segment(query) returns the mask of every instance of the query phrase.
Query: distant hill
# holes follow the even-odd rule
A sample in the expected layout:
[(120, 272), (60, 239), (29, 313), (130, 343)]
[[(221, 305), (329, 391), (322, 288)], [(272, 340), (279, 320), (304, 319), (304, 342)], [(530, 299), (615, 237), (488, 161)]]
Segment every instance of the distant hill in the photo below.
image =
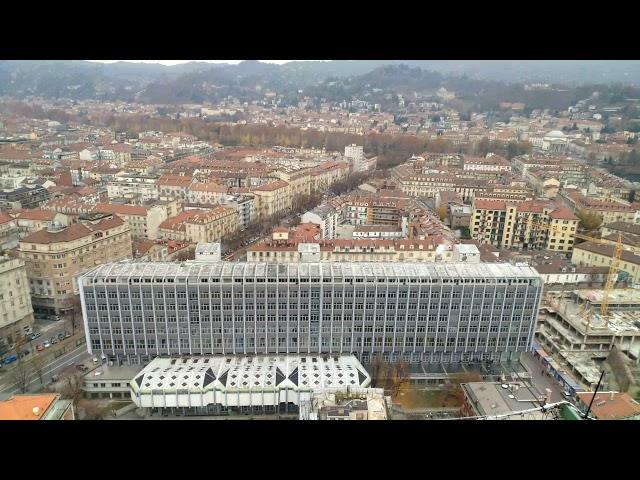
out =
[(304, 95), (340, 100), (371, 93), (371, 89), (414, 92), (443, 87), (454, 90), (461, 96), (480, 100), (486, 94), (493, 104), (498, 100), (524, 101), (533, 95), (538, 97), (543, 94), (524, 93), (522, 83), (550, 83), (564, 85), (569, 93), (546, 93), (548, 97), (563, 97), (559, 103), (563, 105), (574, 100), (574, 92), (583, 93), (581, 86), (618, 83), (630, 86), (640, 86), (640, 61), (591, 61), (419, 60), (293, 61), (280, 66), (251, 60), (236, 65), (193, 62), (171, 66), (156, 64), (121, 62), (105, 64), (82, 61), (0, 61), (0, 94), (15, 97), (38, 96), (56, 98), (119, 100), (157, 103), (196, 103), (219, 100), (231, 95), (246, 101), (263, 98), (266, 90), (283, 95), (295, 104), (301, 89)]

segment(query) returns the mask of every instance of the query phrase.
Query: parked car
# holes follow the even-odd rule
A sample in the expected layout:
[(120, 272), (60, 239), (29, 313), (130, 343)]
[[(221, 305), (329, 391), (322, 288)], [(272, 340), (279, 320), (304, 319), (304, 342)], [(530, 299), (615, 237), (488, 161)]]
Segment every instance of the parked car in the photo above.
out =
[(43, 351), (45, 347), (44, 348), (43, 344), (39, 344), (36, 346), (36, 350), (40, 352), (41, 351)]
[(50, 342), (52, 344), (56, 344), (58, 343), (58, 339), (55, 337), (51, 337)]
[(36, 332), (31, 335), (32, 340), (36, 340), (35, 339), (40, 337), (41, 335), (41, 333), (40, 332)]
[(81, 364), (77, 365), (76, 364), (76, 369), (83, 372), (87, 371), (88, 369), (89, 368), (84, 365)]
[(69, 334), (71, 333), (65, 332), (64, 337), (64, 339), (70, 338), (73, 335)]
[(65, 337), (63, 333), (59, 333), (58, 336), (58, 338), (61, 342)]
[(52, 344), (47, 341), (45, 341), (43, 345), (45, 349), (46, 348), (49, 348), (51, 345)]
[(568, 391), (564, 391), (563, 390), (562, 395), (567, 398), (572, 398), (573, 395)]
[(27, 349), (21, 352), (20, 353), (20, 358), (24, 357), (30, 354), (31, 353), (30, 350)]
[(15, 354), (11, 354), (13, 355), (6, 356), (3, 361), (2, 363), (5, 365), (7, 365), (17, 360), (17, 355)]

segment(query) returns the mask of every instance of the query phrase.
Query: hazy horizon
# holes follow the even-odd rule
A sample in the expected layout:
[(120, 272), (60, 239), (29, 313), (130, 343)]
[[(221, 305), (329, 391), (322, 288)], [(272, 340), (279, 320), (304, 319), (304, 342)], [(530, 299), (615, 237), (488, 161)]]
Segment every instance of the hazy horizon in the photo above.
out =
[[(219, 63), (236, 64), (246, 60), (88, 60), (89, 62), (104, 63), (115, 63), (119, 62), (142, 63), (161, 64), (167, 66), (171, 66), (193, 62)], [(311, 61), (309, 60), (257, 60), (261, 62), (277, 64), (281, 65), (293, 61)]]

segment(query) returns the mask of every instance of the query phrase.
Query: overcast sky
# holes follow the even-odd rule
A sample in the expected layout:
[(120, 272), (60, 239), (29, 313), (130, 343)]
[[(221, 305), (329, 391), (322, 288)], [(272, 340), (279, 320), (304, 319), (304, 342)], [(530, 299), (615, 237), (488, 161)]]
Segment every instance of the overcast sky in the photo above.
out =
[[(217, 63), (223, 63), (236, 64), (241, 62), (243, 60), (88, 60), (92, 62), (109, 63), (113, 63), (121, 61), (137, 63), (157, 63), (165, 65), (174, 65), (196, 61), (200, 62)], [(260, 61), (269, 63), (282, 64), (288, 62), (292, 60), (261, 60)]]

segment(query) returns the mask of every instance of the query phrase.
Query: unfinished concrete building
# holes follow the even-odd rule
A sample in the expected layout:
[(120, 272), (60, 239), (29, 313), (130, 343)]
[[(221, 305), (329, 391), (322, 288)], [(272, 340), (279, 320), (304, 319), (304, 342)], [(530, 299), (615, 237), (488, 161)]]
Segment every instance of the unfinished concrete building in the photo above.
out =
[(546, 350), (557, 357), (577, 379), (589, 388), (593, 388), (597, 384), (601, 371), (601, 363), (605, 361), (614, 347), (625, 354), (638, 365), (640, 357), (640, 290), (632, 289), (613, 289), (609, 295), (609, 310), (607, 318), (601, 315), (600, 310), (604, 295), (604, 289), (574, 291), (551, 300), (541, 309), (538, 330), (536, 334), (537, 340)]

